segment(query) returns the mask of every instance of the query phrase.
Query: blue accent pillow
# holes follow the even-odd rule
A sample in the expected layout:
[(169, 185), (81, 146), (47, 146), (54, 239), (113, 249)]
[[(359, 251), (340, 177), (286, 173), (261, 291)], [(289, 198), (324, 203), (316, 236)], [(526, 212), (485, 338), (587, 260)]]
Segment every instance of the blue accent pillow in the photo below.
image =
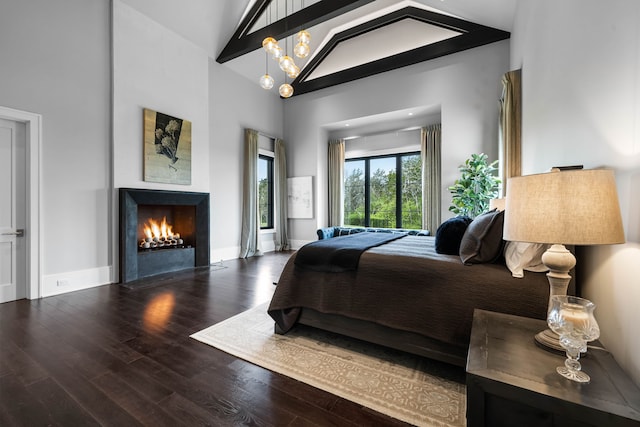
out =
[(349, 235), (359, 233), (364, 231), (364, 229), (360, 228), (355, 228), (341, 227), (337, 229), (338, 233), (333, 235), (336, 237), (339, 236)]
[(319, 240), (327, 239), (330, 238), (334, 237), (335, 229), (335, 227), (325, 227), (317, 230), (317, 235)]
[(459, 255), (460, 245), (465, 232), (472, 220), (469, 216), (458, 216), (447, 220), (438, 227), (435, 237), (435, 246), (436, 252), (440, 254)]

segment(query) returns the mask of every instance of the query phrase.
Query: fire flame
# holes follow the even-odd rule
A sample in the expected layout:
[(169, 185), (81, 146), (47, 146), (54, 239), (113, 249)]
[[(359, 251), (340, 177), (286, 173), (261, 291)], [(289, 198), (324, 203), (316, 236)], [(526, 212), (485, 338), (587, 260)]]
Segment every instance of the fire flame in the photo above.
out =
[(164, 238), (166, 239), (172, 237), (174, 234), (172, 230), (172, 225), (167, 224), (166, 217), (163, 217), (161, 223), (153, 219), (148, 219), (144, 226), (144, 233), (147, 238)]

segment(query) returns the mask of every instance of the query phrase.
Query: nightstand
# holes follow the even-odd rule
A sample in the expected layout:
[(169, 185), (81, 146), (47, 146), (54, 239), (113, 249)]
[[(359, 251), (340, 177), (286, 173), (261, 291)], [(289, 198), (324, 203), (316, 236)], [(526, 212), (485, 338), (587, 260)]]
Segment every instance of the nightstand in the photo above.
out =
[(475, 310), (467, 364), (467, 427), (485, 426), (489, 427), (596, 426), (610, 427), (617, 426), (640, 426), (640, 390), (621, 369), (610, 354), (604, 350), (589, 349), (587, 356), (581, 359), (583, 370), (591, 376), (590, 384), (581, 384), (570, 381), (557, 374), (556, 367), (564, 364), (564, 356), (539, 348), (534, 341), (534, 335), (547, 327), (545, 321), (479, 310)]

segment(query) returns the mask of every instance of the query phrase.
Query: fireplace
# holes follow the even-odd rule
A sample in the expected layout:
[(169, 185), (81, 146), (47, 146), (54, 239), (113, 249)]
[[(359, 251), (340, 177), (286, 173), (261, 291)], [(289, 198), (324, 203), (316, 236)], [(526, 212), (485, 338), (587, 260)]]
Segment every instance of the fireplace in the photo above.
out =
[(119, 190), (120, 228), (120, 282), (125, 283), (165, 273), (203, 266), (210, 265), (209, 232), (209, 193), (203, 193), (123, 188)]

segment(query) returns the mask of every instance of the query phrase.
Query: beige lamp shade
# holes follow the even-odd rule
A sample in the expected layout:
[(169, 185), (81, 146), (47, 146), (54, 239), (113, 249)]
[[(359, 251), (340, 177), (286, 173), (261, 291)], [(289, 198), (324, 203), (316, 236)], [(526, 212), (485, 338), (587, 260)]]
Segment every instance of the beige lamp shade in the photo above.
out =
[(576, 170), (560, 171), (509, 178), (507, 182), (507, 189), (504, 224), (504, 240), (553, 244), (588, 245), (613, 244), (624, 243), (624, 233), (613, 171), (602, 169)]

